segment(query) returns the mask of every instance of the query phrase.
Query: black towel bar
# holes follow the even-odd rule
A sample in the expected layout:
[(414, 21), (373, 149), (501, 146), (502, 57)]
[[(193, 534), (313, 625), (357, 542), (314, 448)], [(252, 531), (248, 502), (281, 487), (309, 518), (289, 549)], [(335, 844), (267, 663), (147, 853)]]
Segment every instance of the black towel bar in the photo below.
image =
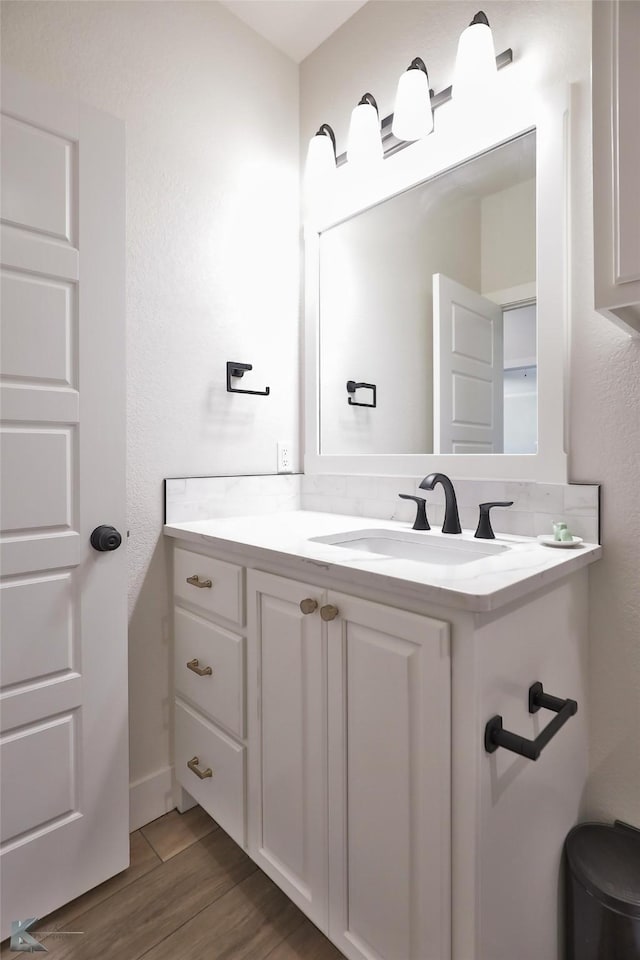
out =
[(578, 706), (575, 700), (567, 699), (563, 700), (544, 693), (542, 682), (536, 682), (529, 689), (529, 713), (535, 713), (542, 707), (558, 714), (539, 734), (533, 741), (504, 729), (502, 717), (498, 715), (491, 718), (486, 725), (484, 735), (485, 750), (489, 753), (494, 753), (500, 746), (533, 761), (538, 759), (542, 750), (571, 716), (577, 712)]

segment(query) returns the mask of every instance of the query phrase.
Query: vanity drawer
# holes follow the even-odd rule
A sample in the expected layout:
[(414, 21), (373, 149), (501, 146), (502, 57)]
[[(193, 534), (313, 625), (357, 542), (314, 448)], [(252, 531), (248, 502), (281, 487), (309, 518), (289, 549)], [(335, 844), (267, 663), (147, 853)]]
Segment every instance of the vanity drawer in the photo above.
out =
[[(227, 736), (186, 705), (176, 700), (175, 707), (175, 767), (176, 779), (184, 788), (216, 821), (238, 844), (245, 847), (245, 748)], [(211, 770), (211, 774), (202, 778), (193, 770), (194, 766), (201, 774)]]
[(174, 672), (176, 693), (186, 698), (215, 721), (220, 723), (240, 738), (244, 737), (244, 638), (183, 609), (175, 608), (175, 655)]
[(206, 556), (182, 549), (177, 547), (174, 552), (174, 592), (176, 597), (235, 623), (242, 625), (244, 621), (243, 596), (243, 568)]

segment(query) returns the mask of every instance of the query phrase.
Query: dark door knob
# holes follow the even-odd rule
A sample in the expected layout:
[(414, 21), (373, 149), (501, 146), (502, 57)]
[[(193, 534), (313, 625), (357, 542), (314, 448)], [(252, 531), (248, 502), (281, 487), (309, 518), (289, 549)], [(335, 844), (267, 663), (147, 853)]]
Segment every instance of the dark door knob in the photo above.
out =
[(96, 550), (100, 552), (106, 552), (115, 550), (121, 545), (122, 537), (115, 527), (108, 525), (100, 525), (93, 530), (90, 537), (91, 546)]

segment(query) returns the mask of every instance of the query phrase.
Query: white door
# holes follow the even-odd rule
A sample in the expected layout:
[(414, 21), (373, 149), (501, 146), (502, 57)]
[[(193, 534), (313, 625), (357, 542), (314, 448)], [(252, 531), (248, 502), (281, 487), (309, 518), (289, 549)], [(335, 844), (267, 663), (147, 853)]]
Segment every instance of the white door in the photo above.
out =
[(482, 454), (503, 452), (503, 328), (501, 307), (442, 274), (433, 275), (434, 380), (434, 453)]
[(327, 602), (338, 610), (328, 629), (329, 864), (329, 937), (350, 960), (447, 960), (450, 956), (450, 670), (449, 625), (443, 622), (331, 592)]
[(11, 922), (42, 916), (128, 866), (128, 772), (126, 572), (125, 548), (101, 553), (90, 547), (90, 534), (98, 525), (113, 525), (125, 536), (124, 220), (124, 136), (121, 122), (78, 104), (13, 73), (2, 70), (2, 276), (1, 445), (2, 469), (0, 558), (2, 628), (0, 705), (2, 938), (11, 933)]
[(327, 928), (326, 709), (326, 683), (325, 650), (319, 612), (324, 591), (316, 587), (258, 572), (248, 571), (248, 617), (249, 637), (248, 660), (249, 744), (249, 852), (256, 862), (324, 932)]

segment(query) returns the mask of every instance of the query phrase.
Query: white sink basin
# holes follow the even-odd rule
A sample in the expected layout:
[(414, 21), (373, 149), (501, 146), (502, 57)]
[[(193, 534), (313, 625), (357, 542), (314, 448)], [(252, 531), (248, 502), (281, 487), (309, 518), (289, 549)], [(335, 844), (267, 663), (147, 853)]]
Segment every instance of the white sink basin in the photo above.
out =
[(502, 553), (510, 547), (489, 541), (471, 539), (455, 536), (442, 537), (428, 532), (400, 531), (385, 529), (366, 529), (319, 537), (311, 538), (312, 542), (324, 543), (373, 555), (377, 557), (396, 558), (440, 565), (457, 566)]

